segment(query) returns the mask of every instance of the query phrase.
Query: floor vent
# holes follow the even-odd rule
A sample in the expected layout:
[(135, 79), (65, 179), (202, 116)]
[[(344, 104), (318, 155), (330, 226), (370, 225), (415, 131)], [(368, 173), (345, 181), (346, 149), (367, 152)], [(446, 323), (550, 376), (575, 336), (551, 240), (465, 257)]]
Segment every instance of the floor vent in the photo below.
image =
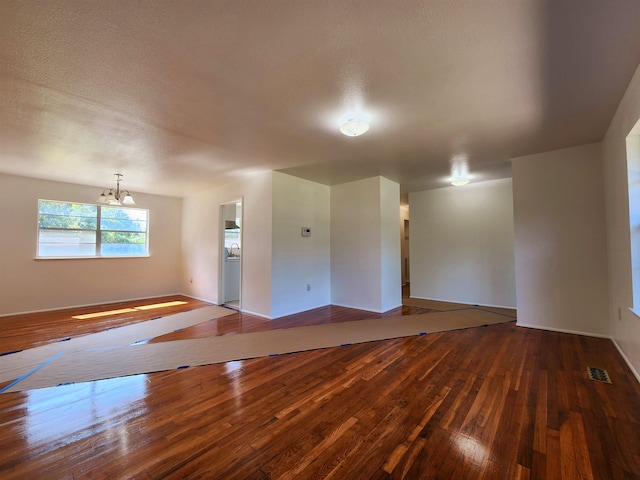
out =
[(611, 384), (612, 383), (606, 370), (601, 368), (593, 367), (587, 367), (588, 376), (592, 380)]

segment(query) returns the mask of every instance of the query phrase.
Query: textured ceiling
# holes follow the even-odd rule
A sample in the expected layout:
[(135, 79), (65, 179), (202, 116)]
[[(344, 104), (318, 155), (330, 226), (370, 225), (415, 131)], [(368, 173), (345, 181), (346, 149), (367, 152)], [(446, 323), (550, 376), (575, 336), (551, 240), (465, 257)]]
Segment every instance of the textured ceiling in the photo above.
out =
[[(321, 0), (142, 1), (112, 0), (0, 0), (0, 172), (100, 186), (112, 186), (115, 171), (125, 174), (123, 186), (134, 191), (180, 195), (231, 182), (248, 175), (275, 169), (330, 185), (380, 174), (400, 183), (404, 192), (445, 186), (453, 156), (465, 155), (474, 181), (509, 176), (509, 158), (601, 140), (640, 59), (640, 1), (620, 0)], [(371, 122), (370, 132), (351, 139), (338, 133), (339, 122), (357, 113)]]

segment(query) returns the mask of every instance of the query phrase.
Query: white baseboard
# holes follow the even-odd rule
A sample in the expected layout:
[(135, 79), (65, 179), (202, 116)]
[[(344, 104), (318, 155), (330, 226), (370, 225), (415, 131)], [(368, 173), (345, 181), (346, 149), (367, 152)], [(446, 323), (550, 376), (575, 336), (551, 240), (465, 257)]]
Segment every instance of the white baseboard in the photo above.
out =
[(189, 297), (190, 296), (180, 293), (170, 293), (168, 294), (164, 294), (145, 297), (140, 297), (99, 302), (92, 303), (57, 307), (37, 310), (25, 311), (12, 313), (0, 314), (0, 318), (9, 316), (57, 311), (78, 308), (91, 307), (101, 305), (108, 305), (131, 301), (141, 301), (179, 295), (182, 296)]
[(273, 318), (269, 316), (255, 312), (253, 312), (249, 310), (241, 309), (240, 312), (246, 314), (255, 316), (266, 319), (267, 320), (273, 320)]
[(640, 383), (640, 375), (614, 338), (608, 335), (599, 334), (563, 329), (542, 326), (517, 323), (516, 325), (520, 327), (564, 333), (607, 339), (611, 340), (614, 345), (638, 382)]
[(403, 307), (403, 304), (401, 303), (397, 305), (391, 308), (390, 308), (384, 312), (386, 312), (397, 308)]
[(356, 306), (352, 305), (337, 303), (332, 302), (329, 305), (341, 307), (348, 308), (375, 313), (385, 313), (379, 310), (375, 310), (364, 308), (360, 306)]
[[(242, 309), (238, 309), (239, 312), (263, 318), (267, 320), (273, 320), (273, 318), (269, 316), (241, 308)], [(214, 301), (210, 299), (182, 293), (183, 296), (206, 302), (211, 303), (218, 306), (224, 306), (224, 304), (219, 304)]]
[(630, 369), (634, 375), (637, 381), (640, 383), (640, 375), (624, 352), (615, 339), (611, 338), (612, 341), (615, 346)]
[(600, 338), (612, 339), (607, 335), (588, 332), (557, 328), (545, 326), (528, 324), (517, 322), (516, 321), (516, 325), (520, 327), (549, 331), (586, 336)]
[(213, 304), (214, 305), (220, 306), (217, 302), (213, 301), (213, 300), (202, 297), (198, 297), (193, 295), (182, 293), (178, 294), (196, 300), (197, 300)]
[(411, 295), (410, 298), (435, 301), (450, 303), (454, 303), (472, 306), (483, 307), (501, 308), (510, 309), (518, 309), (514, 306), (509, 306), (490, 304), (486, 304), (474, 303), (445, 299), (423, 297), (415, 296)]

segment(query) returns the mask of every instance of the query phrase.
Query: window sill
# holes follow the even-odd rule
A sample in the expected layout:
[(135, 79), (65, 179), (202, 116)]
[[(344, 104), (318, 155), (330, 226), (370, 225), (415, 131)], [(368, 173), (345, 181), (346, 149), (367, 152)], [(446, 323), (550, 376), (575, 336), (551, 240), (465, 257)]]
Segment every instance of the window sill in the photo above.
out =
[(633, 313), (636, 317), (640, 319), (640, 310), (636, 309), (632, 308), (634, 307), (629, 307), (629, 311)]

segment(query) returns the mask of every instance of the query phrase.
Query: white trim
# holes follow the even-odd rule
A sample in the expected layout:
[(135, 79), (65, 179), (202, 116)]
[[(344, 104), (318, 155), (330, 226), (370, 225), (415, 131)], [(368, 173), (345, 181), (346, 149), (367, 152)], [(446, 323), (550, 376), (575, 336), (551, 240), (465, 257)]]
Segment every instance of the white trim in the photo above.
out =
[(303, 309), (305, 310), (299, 310), (293, 311), (289, 313), (285, 313), (276, 317), (271, 317), (271, 319), (277, 319), (292, 315), (294, 315), (311, 311), (317, 309), (329, 306), (331, 306), (332, 305), (328, 303), (324, 303), (322, 304), (318, 304), (314, 306), (308, 306), (310, 307)]
[(629, 368), (634, 375), (637, 381), (640, 383), (640, 374), (635, 368), (622, 349), (614, 338), (611, 338), (611, 340), (626, 363)]
[(635, 310), (634, 307), (629, 307), (628, 310), (638, 318), (640, 318), (640, 311)]
[(180, 293), (167, 293), (169, 294), (164, 294), (145, 297), (140, 297), (110, 301), (105, 301), (87, 304), (83, 304), (50, 308), (28, 311), (0, 314), (0, 318), (10, 316), (28, 314), (48, 312), (78, 308), (91, 307), (101, 305), (108, 305), (125, 302), (146, 300), (169, 296), (181, 295), (189, 297), (188, 295), (184, 295)]
[(244, 314), (247, 314), (263, 318), (270, 321), (274, 319), (273, 318), (269, 316), (255, 312), (249, 311), (250, 310), (241, 309), (240, 312)]
[(527, 328), (542, 330), (578, 335), (600, 338), (611, 339), (609, 335), (600, 334), (588, 332), (577, 331), (573, 330), (550, 327), (537, 325), (527, 324), (516, 322), (516, 326)]
[[(383, 311), (379, 310), (374, 310), (366, 309), (361, 307), (357, 307), (349, 305), (343, 304), (334, 303), (330, 303), (326, 305), (323, 306), (335, 306), (347, 308), (358, 309), (356, 310), (366, 311), (378, 314), (382, 314), (390, 311), (397, 308), (403, 307), (402, 303), (398, 304), (395, 306)], [(321, 308), (319, 307), (313, 307), (316, 308)]]
[(465, 302), (447, 299), (443, 299), (422, 297), (415, 296), (411, 295), (410, 298), (425, 300), (436, 301), (450, 303), (454, 303), (472, 306), (477, 307), (486, 307), (499, 308), (512, 309), (517, 310), (517, 307), (513, 306), (509, 306), (489, 304), (484, 304)]
[(361, 307), (343, 304), (335, 303), (331, 303), (327, 305), (354, 309), (364, 311), (381, 314), (385, 312), (378, 310), (374, 310), (366, 309)]
[(205, 302), (210, 303), (214, 305), (235, 310), (241, 313), (252, 315), (263, 318), (268, 320), (272, 320), (272, 318), (266, 315), (261, 314), (247, 310), (239, 308), (237, 309), (220, 304), (209, 299), (195, 296), (190, 294), (181, 293), (178, 295), (182, 295), (186, 297)]
[(205, 302), (210, 303), (213, 305), (220, 306), (218, 303), (206, 298), (200, 297), (199, 297), (192, 295), (183, 293), (179, 293), (176, 295), (181, 295), (186, 297)]
[(613, 337), (606, 335), (591, 333), (548, 327), (542, 327), (538, 325), (533, 325), (516, 323), (517, 326), (527, 328), (551, 331), (555, 332), (579, 335), (592, 337), (609, 339), (614, 345), (627, 365), (638, 382), (640, 384), (640, 375), (622, 349)]
[(385, 313), (394, 309), (399, 308), (405, 306), (401, 303), (397, 305), (393, 307), (392, 307), (384, 312), (381, 313)]
[(307, 312), (313, 310), (320, 308), (327, 307), (335, 306), (360, 310), (377, 314), (381, 314), (389, 311), (404, 306), (401, 304), (397, 305), (397, 306), (385, 311), (376, 311), (344, 305), (339, 304), (329, 303), (315, 306), (307, 309), (281, 315), (277, 317), (271, 317), (257, 313), (246, 310), (239, 310), (243, 313), (253, 315), (270, 320), (273, 320), (289, 316)]

